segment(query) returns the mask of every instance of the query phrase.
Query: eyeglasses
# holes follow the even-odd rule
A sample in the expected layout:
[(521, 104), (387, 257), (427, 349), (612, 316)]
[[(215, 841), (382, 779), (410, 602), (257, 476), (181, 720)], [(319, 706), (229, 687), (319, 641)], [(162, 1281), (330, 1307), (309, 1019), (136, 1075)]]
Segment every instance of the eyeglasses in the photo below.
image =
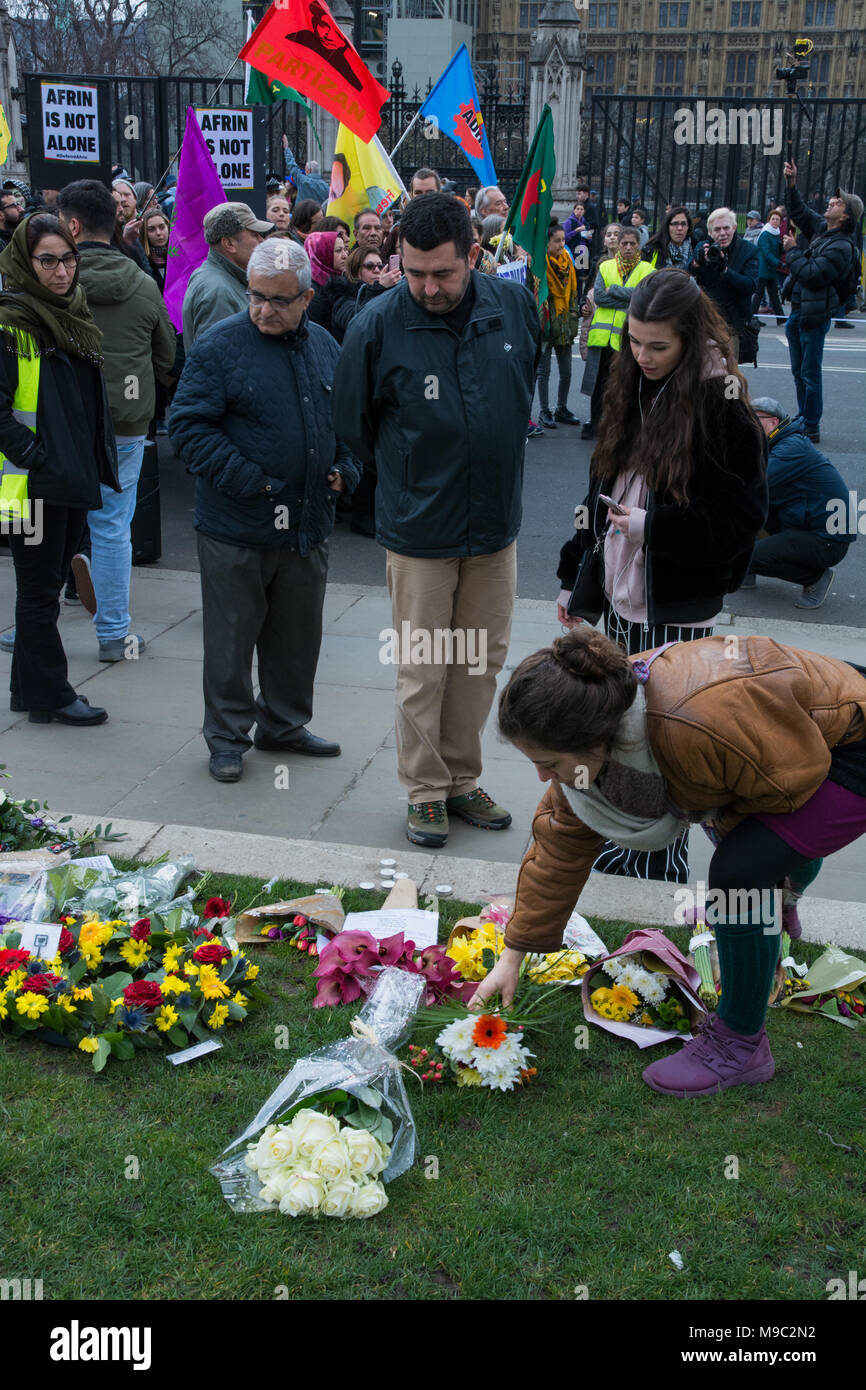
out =
[(362, 268), (369, 271), (377, 271), (382, 269), (382, 261), (376, 261), (374, 262), (364, 262)]
[(53, 271), (60, 263), (68, 270), (74, 270), (80, 259), (80, 253), (71, 251), (60, 257), (52, 254), (34, 255), (32, 259), (39, 262), (44, 271)]
[(670, 227), (684, 228), (688, 228), (688, 222), (684, 220), (679, 219), (675, 219), (669, 223)]
[(265, 304), (269, 304), (275, 309), (279, 311), (285, 310), (306, 293), (306, 291), (301, 291), (290, 298), (279, 296), (267, 296), (258, 292), (247, 290), (246, 295), (252, 307), (261, 307)]

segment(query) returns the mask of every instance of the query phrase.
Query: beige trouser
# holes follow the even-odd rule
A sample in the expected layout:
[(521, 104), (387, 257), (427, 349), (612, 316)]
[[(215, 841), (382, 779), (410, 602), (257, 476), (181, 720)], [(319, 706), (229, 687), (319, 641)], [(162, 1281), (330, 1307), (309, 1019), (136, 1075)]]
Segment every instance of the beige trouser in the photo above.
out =
[(445, 799), (475, 790), (482, 769), (481, 734), (495, 695), (497, 676), (504, 663), (510, 637), (516, 582), (516, 542), (498, 552), (478, 557), (429, 559), (403, 556), (387, 550), (387, 582), (391, 598), (398, 664), (396, 688), (396, 723), (398, 774), (411, 803)]

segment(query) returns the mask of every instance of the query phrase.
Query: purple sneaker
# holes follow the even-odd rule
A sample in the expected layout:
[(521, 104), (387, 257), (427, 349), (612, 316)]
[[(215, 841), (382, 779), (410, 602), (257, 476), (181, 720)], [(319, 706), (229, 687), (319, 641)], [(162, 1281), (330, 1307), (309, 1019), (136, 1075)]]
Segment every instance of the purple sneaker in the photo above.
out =
[(714, 1094), (737, 1085), (761, 1083), (773, 1078), (775, 1067), (764, 1026), (752, 1037), (735, 1033), (725, 1025), (716, 1013), (711, 1013), (701, 1026), (698, 1036), (685, 1044), (677, 1053), (653, 1063), (643, 1071), (643, 1080), (656, 1092), (681, 1098)]
[(786, 932), (792, 941), (799, 939), (802, 935), (802, 925), (800, 921), (796, 905), (793, 904), (783, 907), (782, 914), (782, 930)]

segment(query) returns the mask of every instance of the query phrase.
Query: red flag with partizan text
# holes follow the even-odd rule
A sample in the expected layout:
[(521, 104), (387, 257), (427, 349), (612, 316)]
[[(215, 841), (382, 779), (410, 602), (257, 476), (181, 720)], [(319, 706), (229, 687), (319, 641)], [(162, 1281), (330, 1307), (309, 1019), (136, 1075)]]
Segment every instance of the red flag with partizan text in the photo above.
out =
[(324, 0), (276, 0), (239, 53), (241, 59), (273, 80), (285, 83), (323, 107), (365, 142), (370, 141), (381, 125), (381, 108), (391, 95), (373, 76), (337, 24)]

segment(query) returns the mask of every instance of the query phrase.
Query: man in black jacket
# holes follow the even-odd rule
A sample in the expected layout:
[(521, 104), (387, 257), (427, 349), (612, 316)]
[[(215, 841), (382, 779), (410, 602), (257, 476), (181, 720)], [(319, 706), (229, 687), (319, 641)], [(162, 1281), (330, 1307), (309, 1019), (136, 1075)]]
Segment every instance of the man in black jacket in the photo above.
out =
[[(327, 573), (327, 539), (333, 527), (336, 496), (357, 484), (359, 470), (330, 427), (330, 386), (340, 349), (327, 330), (308, 322), (305, 310), (312, 296), (310, 262), (303, 249), (285, 239), (265, 241), (254, 250), (248, 262), (249, 308), (211, 327), (196, 341), (188, 357), (172, 407), (169, 432), (173, 444), (196, 479), (195, 515), (203, 597), (205, 736), (210, 752), (210, 774), (220, 782), (238, 781), (252, 723), (257, 723), (255, 747), (311, 756), (339, 756), (341, 747), (309, 733)], [(251, 670), (254, 649), (257, 653), (260, 696), (254, 702)]]
[(405, 279), (359, 314), (348, 327), (334, 382), (333, 421), (355, 456), (377, 468), (376, 535), (385, 548), (394, 627), (381, 659), (397, 663), (397, 741), (399, 774), (409, 796), (408, 839), (417, 844), (440, 848), (448, 836), (448, 811), (480, 828), (505, 829), (512, 817), (477, 786), (482, 767), (481, 736), (508, 648), (516, 575), (515, 541), (520, 526), (525, 430), (532, 396), (540, 330), (534, 299), (523, 286), (471, 271), (472, 225), (465, 204), (447, 194), (431, 193), (411, 201), (399, 225)]
[(719, 208), (710, 213), (707, 224), (710, 241), (698, 243), (689, 270), (702, 288), (716, 304), (732, 332), (738, 356), (741, 331), (751, 318), (751, 302), (758, 284), (759, 266), (757, 250), (737, 234), (735, 213), (726, 208)]
[(823, 407), (822, 388), (822, 365), (824, 342), (831, 319), (837, 315), (843, 317), (853, 271), (860, 263), (853, 235), (863, 216), (863, 201), (856, 195), (839, 190), (829, 200), (823, 217), (808, 208), (796, 188), (797, 166), (789, 160), (784, 167), (788, 190), (786, 206), (795, 225), (809, 239), (806, 248), (798, 248), (796, 240), (791, 234), (783, 238), (791, 287), (792, 312), (786, 324), (786, 332), (799, 409), (807, 437), (817, 444)]

